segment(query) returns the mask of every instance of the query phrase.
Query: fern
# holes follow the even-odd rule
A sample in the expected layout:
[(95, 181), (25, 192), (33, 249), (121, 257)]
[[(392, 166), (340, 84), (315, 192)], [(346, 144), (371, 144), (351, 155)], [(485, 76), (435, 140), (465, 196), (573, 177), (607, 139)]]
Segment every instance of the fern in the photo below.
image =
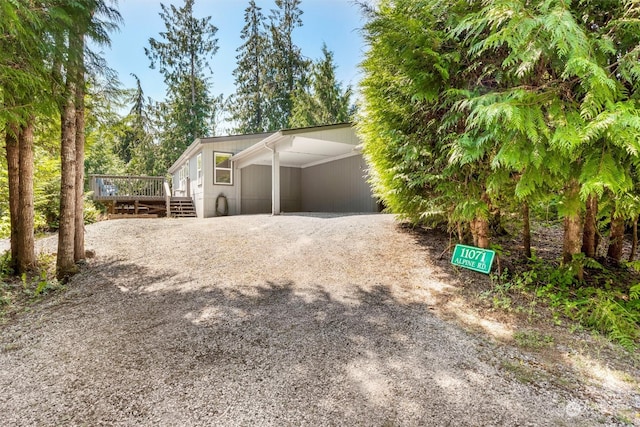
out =
[(640, 291), (640, 288), (633, 290), (634, 297), (627, 301), (614, 297), (611, 292), (606, 292), (601, 289), (589, 287), (580, 290), (581, 299), (577, 301), (575, 305), (567, 305), (569, 315), (587, 326), (591, 327), (609, 336), (629, 350), (635, 349), (640, 338), (640, 313), (634, 305), (634, 301), (637, 301), (637, 295)]

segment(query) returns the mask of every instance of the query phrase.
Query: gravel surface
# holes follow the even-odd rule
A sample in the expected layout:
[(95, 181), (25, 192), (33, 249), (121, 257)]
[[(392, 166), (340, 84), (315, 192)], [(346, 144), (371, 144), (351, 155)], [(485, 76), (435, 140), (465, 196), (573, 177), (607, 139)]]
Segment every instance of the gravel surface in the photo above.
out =
[[(276, 217), (257, 215), (205, 219), (107, 220), (87, 227), (86, 246), (97, 254), (68, 285), (69, 290), (0, 326), (0, 425), (176, 425), (266, 426), (309, 425), (422, 426), (435, 425), (600, 425), (616, 421), (588, 402), (550, 383), (543, 387), (518, 378), (509, 367), (518, 363), (517, 355), (482, 335), (469, 332), (437, 315), (438, 296), (451, 287), (440, 272), (431, 265), (422, 247), (407, 233), (401, 232), (390, 215), (314, 216), (287, 215)], [(54, 237), (41, 241), (42, 250), (54, 250)]]

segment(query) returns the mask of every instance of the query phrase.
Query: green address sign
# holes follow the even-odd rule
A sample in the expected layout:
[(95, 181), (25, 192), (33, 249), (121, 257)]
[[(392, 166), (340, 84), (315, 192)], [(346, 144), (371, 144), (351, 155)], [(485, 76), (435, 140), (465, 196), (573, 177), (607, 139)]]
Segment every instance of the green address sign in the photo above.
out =
[(457, 244), (455, 247), (452, 258), (451, 263), (458, 266), (482, 273), (489, 274), (495, 255), (495, 251), (469, 246)]

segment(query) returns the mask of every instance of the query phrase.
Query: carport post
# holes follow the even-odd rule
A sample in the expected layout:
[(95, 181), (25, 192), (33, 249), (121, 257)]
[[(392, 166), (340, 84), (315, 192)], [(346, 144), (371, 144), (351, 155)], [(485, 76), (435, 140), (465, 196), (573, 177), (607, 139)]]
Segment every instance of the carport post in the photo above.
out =
[(279, 153), (277, 150), (276, 146), (274, 146), (272, 152), (272, 215), (280, 215), (280, 170)]

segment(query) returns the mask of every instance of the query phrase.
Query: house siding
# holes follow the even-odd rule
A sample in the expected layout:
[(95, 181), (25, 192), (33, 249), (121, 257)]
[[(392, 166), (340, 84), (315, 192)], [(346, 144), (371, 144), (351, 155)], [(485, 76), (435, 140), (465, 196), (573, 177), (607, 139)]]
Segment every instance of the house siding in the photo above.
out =
[(366, 162), (360, 154), (320, 165), (302, 169), (301, 181), (302, 193), (302, 211), (317, 212), (378, 212), (377, 202), (372, 196), (370, 185), (366, 182), (366, 175), (367, 167)]
[[(189, 196), (193, 198), (198, 217), (211, 217), (217, 215), (215, 203), (220, 194), (227, 198), (230, 215), (242, 214), (271, 213), (271, 151), (278, 145), (280, 154), (280, 212), (378, 212), (378, 207), (365, 176), (367, 168), (366, 162), (361, 155), (354, 155), (357, 146), (360, 142), (352, 128), (348, 124), (314, 128), (285, 130), (275, 133), (197, 139), (170, 168), (173, 178), (174, 195), (178, 196), (187, 195), (179, 187), (178, 177), (181, 166), (187, 164), (190, 178)], [(238, 153), (251, 149), (233, 161), (233, 185), (216, 185), (213, 181), (213, 152)], [(197, 156), (202, 153), (203, 178), (201, 183), (197, 182)], [(298, 143), (297, 151), (291, 148)], [(274, 148), (267, 146), (270, 142)]]
[[(226, 195), (229, 206), (229, 215), (240, 214), (237, 203), (238, 193), (236, 188), (237, 176), (233, 176), (234, 185), (214, 185), (213, 180), (213, 152), (237, 153), (253, 145), (263, 139), (266, 135), (259, 135), (249, 138), (240, 135), (237, 139), (223, 137), (222, 141), (215, 138), (203, 138), (200, 150), (194, 152), (180, 164), (176, 164), (176, 169), (172, 174), (172, 179), (174, 195), (179, 196), (187, 195), (179, 191), (179, 175), (180, 165), (189, 163), (190, 191), (188, 196), (192, 197), (198, 217), (203, 218), (216, 216), (215, 202), (220, 194)], [(202, 158), (203, 175), (201, 185), (197, 181), (197, 156), (201, 152)]]
[[(271, 200), (272, 195), (271, 192), (271, 166), (253, 165), (241, 169), (242, 176), (241, 199), (241, 214), (271, 213), (272, 209)], [(281, 191), (281, 208), (282, 212), (299, 212), (301, 209), (301, 170), (297, 168), (281, 167), (280, 171)]]

